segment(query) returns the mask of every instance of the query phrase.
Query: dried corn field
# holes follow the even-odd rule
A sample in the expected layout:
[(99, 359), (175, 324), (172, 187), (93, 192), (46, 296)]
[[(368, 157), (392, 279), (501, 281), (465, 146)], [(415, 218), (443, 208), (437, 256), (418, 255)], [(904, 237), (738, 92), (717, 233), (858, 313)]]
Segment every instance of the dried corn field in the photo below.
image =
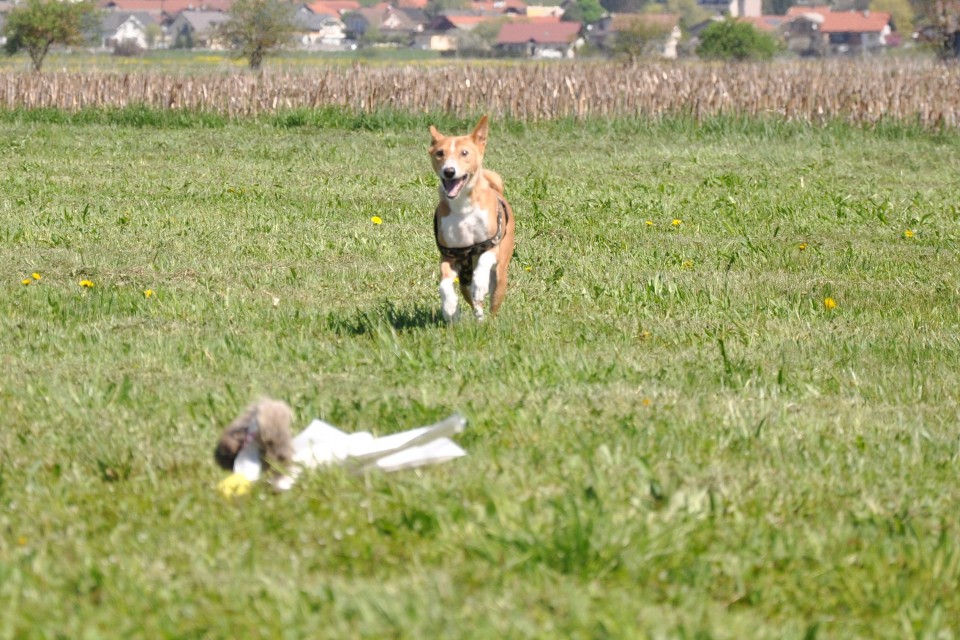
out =
[(920, 60), (904, 61), (804, 61), (749, 65), (580, 63), (574, 64), (477, 64), (366, 66), (336, 65), (302, 72), (191, 76), (179, 76), (150, 73), (55, 73), (40, 75), (11, 72), (0, 73), (0, 109), (54, 108), (72, 112), (87, 108), (120, 108), (139, 104), (156, 109), (200, 110), (237, 118), (300, 108), (337, 107), (364, 112), (387, 108), (406, 111), (469, 114), (484, 111), (527, 121), (565, 117), (690, 116), (698, 120), (715, 115), (765, 116), (815, 123), (838, 119), (867, 125), (885, 119), (915, 122), (927, 127), (960, 125), (960, 66)]

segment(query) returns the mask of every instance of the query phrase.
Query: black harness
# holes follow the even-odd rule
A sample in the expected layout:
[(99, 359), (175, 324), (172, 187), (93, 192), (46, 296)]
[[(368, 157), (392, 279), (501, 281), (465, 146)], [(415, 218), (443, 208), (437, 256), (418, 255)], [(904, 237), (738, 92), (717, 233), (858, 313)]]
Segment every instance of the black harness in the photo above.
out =
[(439, 217), (435, 212), (434, 225), (434, 231), (436, 243), (442, 257), (451, 260), (460, 280), (461, 285), (469, 285), (472, 280), (474, 259), (483, 253), (499, 245), (502, 239), (505, 227), (509, 221), (509, 214), (505, 200), (498, 195), (497, 231), (494, 236), (478, 243), (465, 247), (452, 248), (443, 246), (440, 242), (439, 231)]

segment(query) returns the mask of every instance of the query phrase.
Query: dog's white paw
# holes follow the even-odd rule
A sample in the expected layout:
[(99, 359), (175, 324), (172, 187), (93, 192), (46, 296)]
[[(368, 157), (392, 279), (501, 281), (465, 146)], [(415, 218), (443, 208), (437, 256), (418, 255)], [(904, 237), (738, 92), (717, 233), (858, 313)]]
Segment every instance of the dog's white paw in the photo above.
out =
[(458, 301), (452, 279), (445, 279), (440, 283), (439, 290), (441, 301), (441, 308), (444, 319), (449, 323), (455, 321), (458, 307)]

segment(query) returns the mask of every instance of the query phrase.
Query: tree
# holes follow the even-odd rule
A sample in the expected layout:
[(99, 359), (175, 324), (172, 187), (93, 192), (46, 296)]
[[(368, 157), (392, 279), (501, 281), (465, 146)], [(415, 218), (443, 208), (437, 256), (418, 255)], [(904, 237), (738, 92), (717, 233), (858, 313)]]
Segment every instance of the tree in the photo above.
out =
[(35, 71), (39, 73), (45, 58), (51, 47), (56, 44), (67, 46), (82, 44), (84, 40), (84, 33), (89, 31), (93, 25), (96, 15), (96, 9), (92, 1), (74, 2), (62, 2), (58, 0), (27, 0), (9, 12), (3, 31), (7, 38), (5, 49), (7, 53), (12, 55), (22, 49), (26, 50), (31, 59)]
[(365, 46), (376, 44), (388, 43), (388, 37), (383, 34), (379, 26), (375, 24), (368, 25), (368, 27), (359, 38), (360, 42)]
[(290, 42), (296, 30), (294, 5), (282, 0), (236, 0), (230, 10), (230, 20), (222, 24), (219, 29), (220, 34), (242, 56), (247, 58), (250, 68), (254, 70), (259, 69), (265, 56), (271, 51)]
[(626, 26), (616, 33), (612, 48), (616, 54), (634, 59), (649, 55), (658, 49), (660, 45), (668, 36), (670, 29), (661, 24), (643, 19), (642, 15), (628, 22)]
[(778, 44), (771, 35), (760, 32), (748, 23), (737, 21), (730, 18), (710, 24), (702, 31), (700, 37), (700, 44), (697, 49), (697, 54), (703, 58), (725, 60), (760, 60), (772, 58), (778, 48)]
[(921, 39), (933, 45), (941, 56), (960, 56), (960, 0), (915, 0), (912, 4), (917, 18), (917, 26), (921, 27)]
[(598, 22), (606, 12), (598, 0), (577, 0), (570, 4), (563, 14), (562, 19), (564, 21), (580, 22), (586, 24), (592, 24)]
[(462, 33), (458, 39), (457, 44), (457, 48), (459, 52), (467, 54), (472, 53), (489, 52), (495, 44), (503, 24), (509, 21), (509, 18), (504, 17), (479, 23), (474, 29)]
[(681, 27), (689, 28), (706, 20), (712, 15), (712, 12), (696, 1), (698, 0), (667, 0), (665, 6), (666, 12), (679, 15)]
[(908, 0), (871, 0), (870, 7), (873, 11), (887, 12), (891, 14), (893, 24), (897, 32), (904, 34), (908, 39), (912, 33), (914, 22), (914, 12)]
[(152, 48), (163, 38), (163, 32), (161, 27), (155, 23), (148, 24), (145, 29), (145, 37), (148, 48)]
[(762, 15), (785, 15), (789, 9), (791, 7), (798, 3), (796, 0), (762, 0)]

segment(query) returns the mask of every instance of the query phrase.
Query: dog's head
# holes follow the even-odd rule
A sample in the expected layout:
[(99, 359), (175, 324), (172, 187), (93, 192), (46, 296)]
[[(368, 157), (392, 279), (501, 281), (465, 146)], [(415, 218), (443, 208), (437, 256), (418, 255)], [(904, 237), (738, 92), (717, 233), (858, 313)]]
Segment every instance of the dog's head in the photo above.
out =
[[(215, 459), (219, 466), (227, 470), (232, 470), (237, 456), (242, 448), (251, 440), (251, 433), (250, 424), (246, 422), (235, 422), (230, 425), (223, 431), (217, 445), (214, 453)], [(247, 418), (246, 414), (240, 418)]]
[(434, 127), (430, 126), (431, 142), (429, 152), (434, 169), (441, 181), (441, 193), (448, 199), (455, 199), (463, 193), (469, 193), (482, 171), (482, 162), (488, 134), (488, 119), (485, 114), (479, 121), (471, 134), (463, 136), (444, 136)]

